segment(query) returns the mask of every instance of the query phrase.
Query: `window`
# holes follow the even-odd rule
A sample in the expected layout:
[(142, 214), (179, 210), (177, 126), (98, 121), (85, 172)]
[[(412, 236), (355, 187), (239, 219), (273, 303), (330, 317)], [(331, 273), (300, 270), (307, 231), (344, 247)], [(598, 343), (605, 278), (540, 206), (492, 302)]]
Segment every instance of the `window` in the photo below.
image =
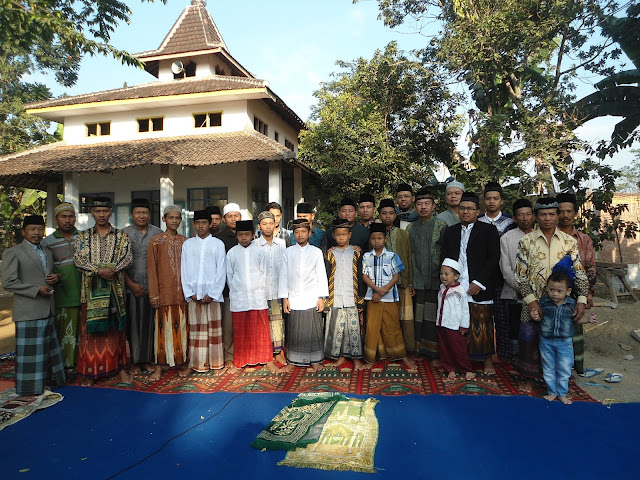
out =
[(252, 215), (255, 220), (261, 212), (265, 210), (265, 206), (267, 205), (268, 201), (268, 196), (267, 192), (258, 190), (252, 190)]
[(180, 73), (174, 73), (174, 79), (181, 79), (187, 77), (192, 77), (196, 76), (196, 64), (193, 62), (189, 62)]
[(163, 117), (153, 117), (151, 118), (145, 118), (137, 120), (138, 124), (138, 132), (143, 133), (151, 131), (163, 131)]
[(222, 76), (226, 75), (226, 73), (224, 69), (223, 69), (218, 65), (216, 65), (215, 68), (215, 73), (216, 75), (220, 75)]
[(279, 134), (276, 130), (274, 133), (274, 138), (277, 143), (279, 140)]
[(211, 113), (198, 113), (193, 115), (194, 119), (194, 128), (218, 127), (222, 125), (222, 112), (213, 112)]
[(187, 190), (188, 200), (188, 209), (191, 211), (195, 211), (205, 209), (210, 206), (218, 206), (222, 209), (227, 204), (228, 196), (228, 191), (227, 187), (211, 187), (209, 188), (191, 188)]
[(131, 199), (138, 198), (143, 198), (149, 201), (151, 206), (149, 223), (159, 227), (161, 226), (160, 221), (161, 216), (160, 213), (160, 190), (146, 190), (142, 191), (131, 191)]
[(94, 200), (99, 197), (106, 197), (110, 199), (112, 204), (114, 203), (114, 192), (103, 192), (99, 193), (80, 193), (80, 213), (90, 213), (91, 208)]
[(86, 137), (97, 136), (106, 136), (110, 135), (110, 122), (98, 122), (94, 123), (89, 123), (85, 124), (86, 130)]
[(294, 150), (294, 146), (293, 143), (286, 139), (285, 140), (285, 147), (293, 151)]
[(254, 116), (254, 129), (266, 136), (268, 136), (268, 125), (261, 120), (257, 117)]

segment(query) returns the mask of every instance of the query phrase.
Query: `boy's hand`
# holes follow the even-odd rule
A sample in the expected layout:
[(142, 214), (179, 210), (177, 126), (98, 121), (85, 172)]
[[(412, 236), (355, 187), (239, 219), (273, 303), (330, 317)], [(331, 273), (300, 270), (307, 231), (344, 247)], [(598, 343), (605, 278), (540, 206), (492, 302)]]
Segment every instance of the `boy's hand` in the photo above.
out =
[(205, 295), (203, 299), (201, 301), (202, 304), (209, 304), (213, 302), (213, 300), (209, 295)]
[(534, 301), (530, 303), (529, 303), (527, 307), (528, 307), (530, 317), (535, 320), (540, 321), (542, 317), (542, 314), (540, 306), (538, 301)]
[(284, 313), (288, 314), (291, 312), (290, 305), (288, 298), (284, 298), (283, 300), (282, 298), (282, 304)]
[(352, 245), (353, 250), (358, 253), (361, 253), (362, 251), (361, 247), (360, 247), (356, 245)]
[(380, 302), (381, 299), (383, 295), (378, 294), (377, 292), (373, 294), (372, 299), (373, 302), (376, 303)]
[(324, 309), (325, 304), (324, 299), (320, 298), (319, 298), (316, 305), (316, 311), (318, 312), (322, 312)]
[(539, 310), (532, 310), (531, 312), (530, 310), (530, 315), (533, 320), (540, 321), (541, 319), (540, 313)]

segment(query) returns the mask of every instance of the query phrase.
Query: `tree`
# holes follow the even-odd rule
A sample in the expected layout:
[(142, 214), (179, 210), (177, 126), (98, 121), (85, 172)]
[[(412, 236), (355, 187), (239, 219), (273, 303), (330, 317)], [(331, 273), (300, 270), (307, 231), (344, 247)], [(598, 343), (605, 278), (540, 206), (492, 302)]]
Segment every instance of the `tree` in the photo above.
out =
[[(594, 0), (542, 2), (535, 0), (378, 0), (382, 18), (387, 26), (396, 27), (408, 21), (423, 22), (432, 19), (442, 26), (423, 51), (425, 61), (443, 65), (453, 78), (466, 83), (474, 106), (469, 109), (469, 137), (472, 170), (453, 164), (447, 166), (471, 187), (479, 190), (488, 179), (501, 181), (518, 176), (524, 190), (553, 190), (550, 170), (563, 171), (571, 162), (571, 154), (582, 147), (566, 120), (566, 115), (573, 101), (574, 78), (581, 71), (609, 73), (606, 61), (616, 55), (612, 40), (599, 43), (589, 43), (605, 10), (612, 12), (616, 4)], [(535, 172), (532, 176), (525, 170), (533, 161)]]
[(616, 125), (609, 142), (602, 142), (597, 149), (598, 157), (603, 158), (631, 145), (639, 138), (640, 134), (637, 130), (640, 125), (640, 33), (640, 5), (634, 4), (627, 9), (627, 17), (617, 18), (612, 15), (607, 16), (601, 23), (603, 34), (616, 41), (636, 68), (625, 70), (611, 75), (595, 84), (597, 91), (579, 100), (575, 105), (575, 120), (576, 126), (585, 123), (593, 118), (610, 115), (624, 117)]
[(337, 62), (342, 71), (333, 75), (334, 80), (323, 84), (314, 94), (319, 103), (313, 107), (309, 129), (301, 132), (299, 153), (301, 158), (322, 174), (320, 197), (326, 211), (336, 211), (339, 200), (346, 195), (356, 196), (363, 191), (391, 194), (396, 184), (401, 181), (423, 184), (434, 175), (429, 168), (437, 162), (446, 161), (455, 154), (453, 136), (457, 134), (460, 123), (455, 113), (456, 100), (439, 81), (437, 73), (425, 69), (421, 63), (398, 50), (396, 43), (392, 42), (383, 51), (377, 50), (369, 61), (361, 57), (353, 62)]
[(635, 157), (630, 164), (623, 167), (618, 171), (620, 175), (616, 184), (616, 190), (625, 193), (640, 193), (640, 150), (632, 150), (632, 153), (635, 153)]

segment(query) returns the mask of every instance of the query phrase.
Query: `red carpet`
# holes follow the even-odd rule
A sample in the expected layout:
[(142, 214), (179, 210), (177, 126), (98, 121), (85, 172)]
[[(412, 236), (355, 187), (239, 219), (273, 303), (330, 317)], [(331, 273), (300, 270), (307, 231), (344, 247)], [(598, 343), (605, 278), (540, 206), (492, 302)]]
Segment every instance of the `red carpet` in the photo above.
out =
[[(150, 381), (147, 372), (136, 375), (131, 383), (120, 383), (114, 378), (97, 381), (95, 388), (112, 388), (157, 393), (181, 393), (192, 392), (209, 393), (221, 391), (228, 392), (253, 392), (257, 393), (284, 392), (296, 393), (303, 392), (336, 391), (353, 394), (374, 395), (442, 394), (447, 395), (527, 395), (519, 389), (524, 380), (510, 365), (496, 363), (496, 375), (481, 375), (481, 364), (477, 365), (476, 380), (467, 381), (460, 375), (454, 383), (445, 379), (443, 370), (421, 361), (417, 372), (408, 372), (398, 363), (378, 363), (370, 370), (352, 371), (350, 362), (344, 363), (340, 369), (326, 366), (316, 373), (311, 369), (296, 368), (293, 372), (270, 374), (265, 368), (257, 369), (248, 368), (232, 373), (223, 370), (206, 373), (195, 373), (186, 378), (179, 377), (176, 369), (169, 369), (159, 381)], [(571, 380), (569, 396), (574, 400), (596, 402)], [(14, 362), (0, 362), (0, 381), (12, 380)], [(534, 384), (534, 391), (528, 396), (539, 397), (547, 393), (542, 380)]]

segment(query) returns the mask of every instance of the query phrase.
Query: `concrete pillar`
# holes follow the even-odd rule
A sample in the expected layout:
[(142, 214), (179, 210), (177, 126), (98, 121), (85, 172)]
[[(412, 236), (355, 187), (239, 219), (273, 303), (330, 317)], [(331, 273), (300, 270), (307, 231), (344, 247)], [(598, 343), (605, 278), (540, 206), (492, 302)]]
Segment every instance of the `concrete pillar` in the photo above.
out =
[(281, 162), (277, 161), (269, 162), (269, 185), (268, 202), (276, 202), (282, 205), (283, 201), (282, 188), (282, 166)]
[(297, 218), (297, 204), (305, 201), (302, 190), (302, 169), (294, 167), (293, 175), (294, 175), (293, 197), (294, 207), (294, 218)]
[[(160, 214), (162, 217), (165, 207), (174, 204), (174, 167), (171, 165), (161, 165), (160, 184)], [(166, 229), (166, 225), (162, 222), (162, 229)]]
[(47, 235), (51, 233), (55, 230), (56, 226), (54, 219), (54, 210), (58, 202), (57, 197), (57, 182), (47, 182), (46, 212), (46, 229)]
[(78, 214), (80, 209), (80, 204), (79, 185), (78, 174), (73, 172), (64, 173), (63, 182), (63, 193), (64, 201), (72, 204), (76, 210), (76, 214)]

